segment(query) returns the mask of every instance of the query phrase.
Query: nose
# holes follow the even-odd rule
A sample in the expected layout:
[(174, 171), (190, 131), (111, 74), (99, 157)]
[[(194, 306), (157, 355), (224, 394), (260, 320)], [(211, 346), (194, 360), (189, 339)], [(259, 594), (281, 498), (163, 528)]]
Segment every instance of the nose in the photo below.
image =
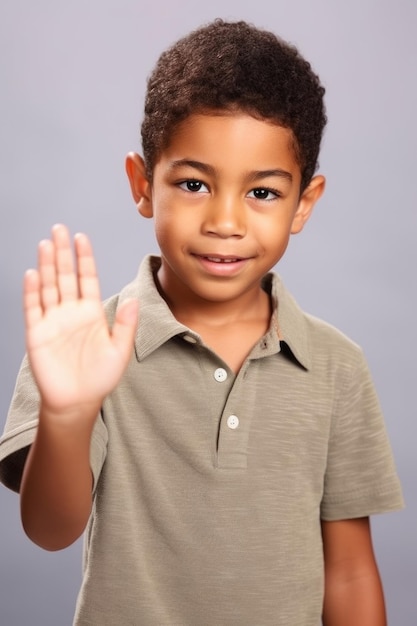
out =
[(246, 208), (243, 202), (231, 197), (219, 196), (211, 200), (206, 206), (206, 211), (202, 227), (204, 234), (225, 238), (233, 237), (240, 238), (245, 236), (247, 228), (247, 223)]

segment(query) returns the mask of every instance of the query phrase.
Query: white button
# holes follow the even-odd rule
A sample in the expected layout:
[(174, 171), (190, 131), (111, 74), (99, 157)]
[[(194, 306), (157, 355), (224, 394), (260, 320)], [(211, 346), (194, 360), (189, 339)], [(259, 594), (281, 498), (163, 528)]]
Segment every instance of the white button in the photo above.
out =
[(194, 337), (190, 335), (184, 335), (183, 337), (187, 342), (195, 344), (196, 342), (197, 344), (197, 339)]
[(230, 429), (234, 429), (238, 428), (239, 424), (239, 420), (237, 416), (235, 415), (230, 415), (227, 420), (227, 425)]
[(226, 370), (222, 368), (217, 368), (214, 373), (214, 377), (217, 382), (224, 382), (227, 378), (227, 374)]

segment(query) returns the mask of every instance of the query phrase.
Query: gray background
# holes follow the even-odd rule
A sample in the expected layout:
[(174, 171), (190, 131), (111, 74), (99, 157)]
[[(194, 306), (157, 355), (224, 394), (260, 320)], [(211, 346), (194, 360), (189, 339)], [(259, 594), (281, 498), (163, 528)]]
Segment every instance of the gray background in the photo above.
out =
[[(37, 241), (47, 235), (52, 224), (62, 220), (74, 231), (84, 230), (91, 235), (97, 255), (104, 297), (111, 294), (132, 277), (143, 254), (156, 250), (150, 222), (137, 217), (124, 173), (124, 157), (128, 150), (140, 150), (138, 134), (146, 78), (161, 50), (187, 31), (214, 17), (243, 18), (274, 31), (296, 44), (313, 65), (326, 85), (329, 120), (321, 158), (321, 170), (328, 178), (327, 191), (305, 231), (293, 239), (279, 270), (303, 307), (338, 326), (364, 347), (379, 393), (407, 502), (405, 511), (378, 517), (373, 522), (375, 544), (386, 593), (391, 626), (416, 626), (417, 552), (416, 428), (414, 404), (416, 329), (415, 319), (417, 222), (415, 192), (417, 84), (417, 3), (413, 0), (352, 0), (340, 3), (334, 0), (258, 0), (254, 3), (234, 0), (189, 1), (75, 0), (66, 3), (53, 0), (3, 0), (0, 7), (0, 100), (1, 294), (2, 298), (0, 428), (4, 422), (18, 367), (24, 350), (21, 305), (21, 283), (24, 270), (35, 263)], [(81, 542), (61, 553), (47, 553), (30, 544), (20, 528), (17, 495), (0, 488), (0, 625), (5, 626), (69, 626), (81, 573)]]

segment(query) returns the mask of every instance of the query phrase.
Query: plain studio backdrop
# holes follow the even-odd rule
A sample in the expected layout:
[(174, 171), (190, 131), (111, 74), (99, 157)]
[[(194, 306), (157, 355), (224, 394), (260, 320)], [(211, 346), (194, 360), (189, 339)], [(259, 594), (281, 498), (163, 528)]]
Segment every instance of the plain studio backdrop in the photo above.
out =
[[(85, 231), (91, 236), (98, 260), (103, 298), (115, 292), (133, 277), (143, 255), (156, 249), (151, 222), (137, 216), (124, 171), (124, 157), (129, 150), (140, 151), (139, 130), (146, 79), (161, 51), (188, 31), (216, 17), (247, 20), (271, 30), (298, 46), (319, 74), (327, 90), (328, 120), (319, 169), (328, 179), (327, 189), (305, 231), (294, 237), (278, 270), (304, 309), (336, 325), (364, 348), (378, 391), (408, 506), (404, 511), (380, 516), (373, 519), (374, 541), (385, 589), (391, 626), (417, 625), (417, 521), (415, 389), (417, 383), (414, 353), (417, 345), (416, 323), (417, 211), (415, 198), (417, 146), (416, 118), (417, 4), (414, 0), (315, 0), (272, 1), (212, 0), (206, 3), (193, 0), (74, 0), (70, 2), (17, 0), (0, 3), (1, 212), (1, 405), (0, 428), (4, 422), (24, 348), (21, 290), (23, 271), (35, 263), (37, 241), (49, 235), (51, 224), (66, 222), (73, 232)], [(81, 577), (81, 541), (61, 553), (47, 553), (28, 542), (20, 526), (18, 496), (0, 487), (0, 625), (5, 626), (69, 626)]]

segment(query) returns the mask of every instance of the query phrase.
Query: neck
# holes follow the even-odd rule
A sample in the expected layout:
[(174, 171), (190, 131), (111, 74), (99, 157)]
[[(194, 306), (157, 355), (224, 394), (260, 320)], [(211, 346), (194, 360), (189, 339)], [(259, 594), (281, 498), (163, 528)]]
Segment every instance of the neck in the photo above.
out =
[(178, 321), (194, 329), (203, 326), (218, 328), (234, 324), (258, 321), (269, 323), (271, 312), (270, 298), (261, 286), (246, 293), (233, 300), (221, 301), (206, 300), (195, 295), (190, 296), (190, 293), (182, 293), (181, 290), (176, 289), (174, 294), (164, 289), (157, 279), (158, 288), (162, 296), (166, 301), (173, 314)]

